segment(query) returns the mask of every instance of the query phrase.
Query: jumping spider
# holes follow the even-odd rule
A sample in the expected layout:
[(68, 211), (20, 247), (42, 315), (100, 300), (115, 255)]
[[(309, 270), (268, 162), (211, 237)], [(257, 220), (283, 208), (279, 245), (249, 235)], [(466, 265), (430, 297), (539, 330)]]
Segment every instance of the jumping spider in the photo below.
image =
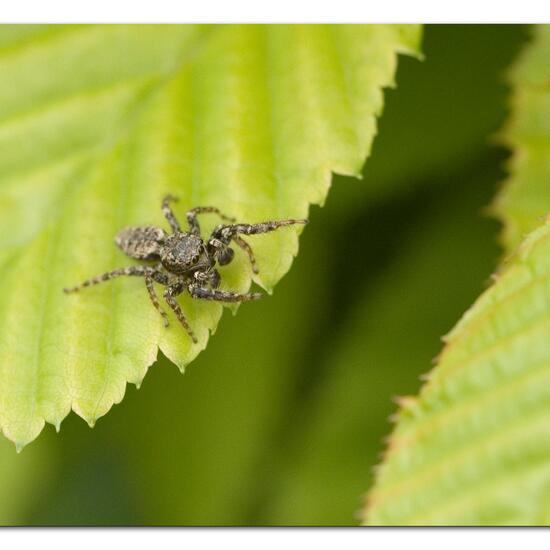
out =
[[(164, 298), (193, 341), (198, 342), (176, 299), (178, 295), (187, 290), (192, 298), (228, 302), (238, 302), (255, 300), (261, 297), (260, 293), (241, 294), (218, 290), (221, 278), (219, 272), (215, 268), (216, 263), (222, 266), (229, 264), (234, 256), (234, 250), (229, 246), (232, 241), (246, 252), (255, 274), (259, 272), (251, 246), (239, 235), (252, 235), (273, 231), (283, 226), (308, 223), (305, 219), (293, 219), (263, 222), (254, 224), (234, 223), (235, 219), (224, 215), (216, 207), (197, 207), (188, 211), (186, 216), (190, 232), (183, 232), (170, 207), (170, 201), (178, 201), (175, 197), (168, 195), (162, 201), (162, 210), (172, 230), (172, 234), (167, 234), (163, 229), (153, 226), (132, 227), (121, 230), (115, 238), (115, 242), (124, 253), (133, 259), (158, 262), (151, 265), (139, 265), (116, 269), (85, 281), (76, 287), (63, 289), (67, 293), (76, 292), (85, 287), (97, 284), (121, 276), (142, 276), (152, 302), (163, 318), (165, 326), (169, 325), (167, 313), (160, 306), (154, 287), (154, 281), (167, 287), (164, 293)], [(201, 237), (197, 214), (215, 213), (223, 220), (230, 223), (217, 226), (205, 243)]]

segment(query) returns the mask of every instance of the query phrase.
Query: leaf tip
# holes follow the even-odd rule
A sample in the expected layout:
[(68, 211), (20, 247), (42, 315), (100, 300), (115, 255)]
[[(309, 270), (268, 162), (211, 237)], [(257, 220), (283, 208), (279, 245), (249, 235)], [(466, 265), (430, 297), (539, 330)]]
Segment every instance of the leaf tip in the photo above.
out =
[(174, 363), (180, 372), (181, 374), (185, 374), (185, 372), (186, 368), (189, 363), (184, 361), (176, 361)]
[(252, 279), (255, 283), (263, 289), (269, 296), (273, 295), (273, 285), (264, 281), (258, 276), (253, 276)]

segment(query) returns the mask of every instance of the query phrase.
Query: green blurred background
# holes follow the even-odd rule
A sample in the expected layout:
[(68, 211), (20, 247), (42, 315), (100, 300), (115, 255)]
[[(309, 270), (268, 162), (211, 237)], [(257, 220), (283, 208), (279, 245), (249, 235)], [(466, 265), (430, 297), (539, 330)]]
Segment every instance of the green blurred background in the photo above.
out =
[(419, 375), (429, 370), (442, 337), (485, 287), (499, 257), (498, 224), (483, 213), (503, 178), (507, 153), (495, 144), (494, 136), (506, 117), (506, 70), (530, 35), (528, 26), (426, 26), (423, 62), (400, 57), (396, 90), (386, 91), (386, 107), (363, 182), (337, 176), (325, 208), (314, 207), (293, 268), (269, 298), (243, 306), (235, 318), (227, 311), (210, 345), (183, 375), (163, 357), (152, 366), (139, 391), (129, 385), (125, 399), (91, 429), (73, 413), (64, 422), (59, 435), (51, 426), (18, 456), (10, 442), (0, 439), (0, 524), (122, 525), (357, 525), (358, 513), (391, 426), (387, 418), (395, 409), (392, 397), (419, 391)]

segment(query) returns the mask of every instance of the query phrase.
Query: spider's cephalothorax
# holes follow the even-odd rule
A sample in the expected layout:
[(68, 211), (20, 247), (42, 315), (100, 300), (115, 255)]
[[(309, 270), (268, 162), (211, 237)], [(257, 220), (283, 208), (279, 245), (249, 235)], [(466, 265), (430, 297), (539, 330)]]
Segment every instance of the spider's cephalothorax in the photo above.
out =
[(163, 266), (169, 271), (176, 274), (182, 275), (189, 272), (201, 271), (210, 269), (213, 264), (207, 253), (206, 248), (201, 238), (195, 235), (187, 233), (178, 232), (166, 237), (160, 253), (160, 259)]
[[(152, 303), (162, 316), (166, 327), (168, 324), (168, 316), (159, 304), (154, 285), (155, 282), (167, 287), (163, 296), (195, 344), (197, 340), (185, 317), (175, 297), (187, 290), (192, 298), (229, 302), (239, 302), (259, 299), (262, 294), (256, 293), (241, 294), (218, 290), (221, 278), (219, 272), (215, 268), (216, 264), (223, 266), (231, 262), (234, 256), (234, 251), (229, 245), (234, 242), (247, 253), (254, 273), (259, 272), (251, 246), (240, 236), (258, 234), (273, 231), (283, 226), (308, 223), (306, 219), (293, 219), (263, 222), (254, 224), (236, 223), (234, 219), (226, 216), (215, 207), (196, 207), (186, 213), (189, 228), (189, 232), (183, 232), (170, 207), (170, 202), (178, 200), (168, 194), (162, 202), (162, 209), (173, 233), (169, 234), (162, 229), (154, 226), (131, 227), (124, 229), (116, 236), (115, 242), (127, 255), (135, 259), (149, 261), (151, 265), (138, 265), (114, 270), (88, 280), (75, 287), (63, 290), (68, 293), (121, 276), (143, 276)], [(203, 213), (214, 213), (229, 223), (217, 226), (206, 242), (201, 238), (197, 215)]]

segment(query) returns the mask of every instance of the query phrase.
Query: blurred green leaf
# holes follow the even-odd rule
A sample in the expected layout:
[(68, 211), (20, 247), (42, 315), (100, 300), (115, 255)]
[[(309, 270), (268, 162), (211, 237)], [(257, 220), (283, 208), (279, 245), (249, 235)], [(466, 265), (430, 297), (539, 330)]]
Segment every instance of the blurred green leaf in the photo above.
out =
[[(357, 176), (370, 148), (383, 101), (381, 88), (393, 84), (397, 52), (418, 53), (419, 26), (106, 26), (0, 27), (0, 215), (4, 229), (0, 234), (1, 289), (0, 294), (0, 424), (5, 435), (20, 448), (38, 435), (46, 421), (58, 426), (71, 408), (91, 424), (123, 398), (127, 381), (139, 385), (159, 348), (182, 369), (204, 348), (221, 315), (221, 305), (180, 300), (200, 342), (194, 346), (174, 322), (166, 332), (140, 281), (117, 281), (75, 296), (63, 296), (61, 288), (129, 262), (112, 244), (113, 235), (124, 225), (163, 223), (158, 203), (166, 191), (180, 196), (182, 208), (211, 203), (244, 220), (307, 216), (309, 203), (323, 203), (333, 172)], [(269, 290), (288, 270), (298, 247), (296, 230), (258, 237), (254, 245), (262, 274), (255, 281)], [(242, 255), (223, 274), (227, 286), (242, 291), (249, 287), (253, 276)]]
[(550, 25), (536, 25), (534, 33), (534, 38), (531, 45), (525, 48), (510, 74), (513, 91), (511, 99), (511, 115), (505, 128), (502, 132), (502, 139), (513, 151), (513, 157), (509, 163), (510, 177), (496, 200), (493, 209), (504, 224), (503, 241), (508, 252), (512, 252), (528, 233), (540, 225), (542, 219), (550, 210), (550, 66), (547, 61), (550, 54)]
[[(548, 403), (550, 347), (547, 342), (550, 319), (550, 218), (526, 237), (491, 288), (482, 295), (445, 339), (446, 344), (437, 365), (417, 398), (402, 399), (397, 427), (392, 435), (376, 484), (369, 496), (367, 520), (370, 524), (491, 525), (541, 525), (550, 522), (550, 453), (548, 428), (550, 421)], [(545, 126), (548, 115), (548, 75), (545, 60), (549, 50), (549, 27), (540, 27), (533, 45), (528, 48), (514, 72), (515, 86), (512, 117), (506, 135), (514, 147), (511, 182), (501, 196), (497, 206), (506, 224), (506, 243), (510, 250), (515, 247), (523, 232), (537, 224), (537, 216), (548, 211), (544, 152), (548, 147), (550, 134)]]

